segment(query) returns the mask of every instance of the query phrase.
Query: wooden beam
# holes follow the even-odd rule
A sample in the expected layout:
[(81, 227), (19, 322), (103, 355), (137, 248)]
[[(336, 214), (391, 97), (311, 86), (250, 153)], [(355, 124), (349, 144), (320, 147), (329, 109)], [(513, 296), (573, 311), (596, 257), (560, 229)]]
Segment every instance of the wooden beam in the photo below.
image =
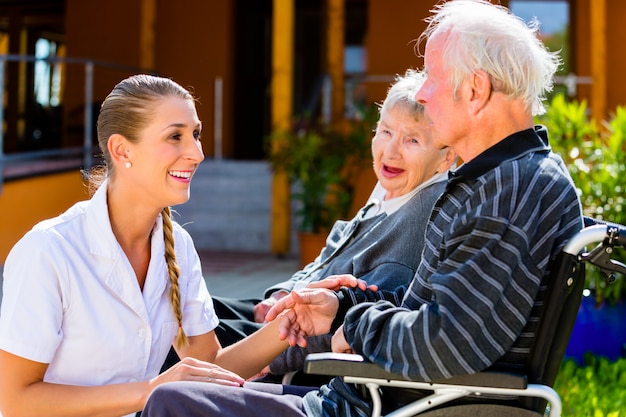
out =
[(147, 71), (152, 71), (156, 68), (155, 55), (155, 46), (156, 14), (156, 0), (141, 0), (140, 27), (140, 43), (139, 48), (140, 60), (139, 64), (141, 68)]
[(326, 43), (326, 61), (325, 70), (330, 76), (332, 88), (331, 105), (331, 120), (333, 123), (342, 119), (344, 115), (345, 98), (344, 65), (344, 32), (345, 0), (325, 0), (325, 11), (326, 31), (325, 35)]
[[(271, 103), (272, 132), (290, 129), (293, 108), (293, 86), (294, 38), (295, 0), (273, 0), (272, 58)], [(280, 255), (288, 253), (290, 247), (291, 227), (291, 206), (290, 184), (286, 174), (282, 172), (275, 172), (272, 181), (271, 236), (271, 252)]]
[(607, 73), (606, 62), (607, 58), (606, 49), (607, 42), (606, 29), (606, 0), (594, 0), (590, 8), (591, 46), (591, 74), (592, 78), (591, 97), (591, 105), (592, 117), (599, 123), (607, 117)]

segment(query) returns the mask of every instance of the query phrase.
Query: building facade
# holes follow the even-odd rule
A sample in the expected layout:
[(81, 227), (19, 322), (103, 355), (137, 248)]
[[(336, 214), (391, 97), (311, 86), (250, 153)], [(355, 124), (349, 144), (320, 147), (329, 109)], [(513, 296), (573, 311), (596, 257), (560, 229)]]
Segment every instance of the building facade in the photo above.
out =
[[(170, 77), (182, 85), (191, 88), (198, 99), (198, 112), (203, 124), (203, 143), (206, 157), (242, 160), (263, 160), (266, 155), (265, 139), (272, 130), (287, 124), (294, 116), (303, 114), (335, 120), (347, 116), (355, 102), (371, 103), (381, 100), (394, 75), (423, 65), (416, 40), (426, 25), (423, 20), (437, 1), (407, 0), (137, 0), (0, 0), (0, 59), (4, 56), (2, 79), (2, 157), (23, 152), (81, 147), (89, 137), (94, 146), (95, 134), (93, 127), (100, 102), (118, 81), (133, 73), (146, 72)], [(616, 106), (626, 103), (626, 83), (621, 76), (626, 68), (626, 55), (619, 53), (626, 13), (626, 2), (614, 0), (560, 0), (567, 2), (569, 24), (566, 30), (568, 71), (571, 97), (588, 102), (595, 118), (605, 118)], [(0, 210), (14, 211), (0, 194)], [(501, 0), (506, 6), (511, 2), (532, 3), (536, 0)]]

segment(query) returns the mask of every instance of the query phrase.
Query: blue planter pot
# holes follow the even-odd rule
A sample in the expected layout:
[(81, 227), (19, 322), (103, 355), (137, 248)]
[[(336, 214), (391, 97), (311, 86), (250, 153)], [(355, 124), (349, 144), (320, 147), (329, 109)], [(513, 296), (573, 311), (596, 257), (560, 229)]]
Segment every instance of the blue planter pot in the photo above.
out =
[(596, 306), (594, 296), (583, 297), (570, 340), (565, 354), (566, 358), (571, 358), (581, 365), (584, 361), (584, 355), (588, 352), (598, 356), (604, 356), (611, 360), (616, 360), (620, 357), (625, 356), (626, 338), (626, 302), (621, 301), (612, 305), (608, 303)]

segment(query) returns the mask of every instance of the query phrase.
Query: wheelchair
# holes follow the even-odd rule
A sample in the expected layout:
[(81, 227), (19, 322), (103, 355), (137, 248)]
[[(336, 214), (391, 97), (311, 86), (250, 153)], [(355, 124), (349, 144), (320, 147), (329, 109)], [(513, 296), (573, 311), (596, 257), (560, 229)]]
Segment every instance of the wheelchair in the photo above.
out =
[[(409, 381), (400, 375), (392, 374), (354, 354), (320, 353), (310, 354), (306, 357), (304, 372), (310, 374), (342, 377), (346, 383), (357, 384), (369, 394), (373, 408), (372, 417), (380, 417), (383, 407), (383, 396), (394, 390), (405, 392), (409, 390), (419, 394), (408, 403), (388, 413), (385, 417), (406, 417), (410, 416), (439, 417), (498, 416), (517, 417), (560, 416), (562, 407), (559, 395), (552, 388), (565, 353), (574, 324), (583, 293), (585, 277), (585, 264), (597, 266), (609, 283), (614, 281), (616, 272), (626, 276), (626, 265), (612, 258), (616, 247), (626, 247), (626, 226), (598, 221), (585, 216), (585, 227), (569, 240), (556, 259), (549, 281), (533, 346), (523, 369), (517, 370), (490, 368), (479, 373), (430, 382)], [(590, 252), (585, 249), (592, 244), (596, 245)]]

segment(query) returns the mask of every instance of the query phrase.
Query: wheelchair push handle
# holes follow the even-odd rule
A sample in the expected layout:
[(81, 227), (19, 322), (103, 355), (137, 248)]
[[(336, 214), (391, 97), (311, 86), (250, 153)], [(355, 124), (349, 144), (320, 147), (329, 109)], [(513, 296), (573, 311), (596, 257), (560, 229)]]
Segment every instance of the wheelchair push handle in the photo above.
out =
[[(579, 260), (597, 266), (606, 279), (609, 284), (615, 281), (615, 273), (619, 273), (626, 276), (626, 265), (618, 260), (611, 259), (615, 247), (626, 247), (626, 226), (619, 224), (594, 220), (596, 219), (585, 218), (585, 225), (593, 225), (585, 228), (572, 238), (564, 250), (573, 255), (580, 253)], [(584, 250), (585, 246), (592, 243), (599, 243), (594, 249), (589, 252), (581, 253)]]

